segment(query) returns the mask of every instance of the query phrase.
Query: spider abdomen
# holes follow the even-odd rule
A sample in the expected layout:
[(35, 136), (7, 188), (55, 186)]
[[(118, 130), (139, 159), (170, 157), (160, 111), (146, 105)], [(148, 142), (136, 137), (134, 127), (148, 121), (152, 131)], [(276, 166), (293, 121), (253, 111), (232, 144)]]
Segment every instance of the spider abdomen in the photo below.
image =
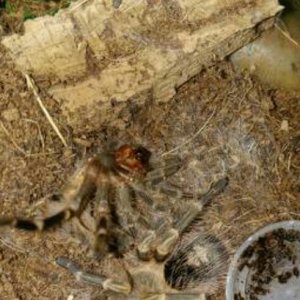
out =
[(206, 293), (211, 293), (217, 286), (218, 282), (225, 273), (228, 259), (228, 254), (225, 247), (221, 241), (212, 235), (204, 233), (191, 233), (189, 239), (183, 240), (165, 264), (164, 273), (166, 281), (172, 288), (179, 290), (187, 290), (199, 289)]

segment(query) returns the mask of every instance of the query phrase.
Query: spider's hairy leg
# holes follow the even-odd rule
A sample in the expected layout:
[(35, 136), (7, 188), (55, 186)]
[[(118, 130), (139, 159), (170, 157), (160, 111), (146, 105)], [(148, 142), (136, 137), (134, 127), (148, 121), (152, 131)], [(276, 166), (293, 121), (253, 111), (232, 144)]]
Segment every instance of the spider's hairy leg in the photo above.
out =
[(85, 272), (80, 269), (74, 262), (69, 259), (65, 257), (58, 257), (55, 262), (60, 266), (66, 269), (75, 276), (76, 279), (91, 285), (99, 286), (105, 290), (112, 291), (118, 293), (125, 294), (129, 294), (132, 288), (130, 283), (125, 281), (120, 281), (112, 279), (107, 278), (103, 276), (94, 274), (89, 272)]
[(91, 193), (94, 187), (95, 179), (99, 171), (99, 162), (94, 157), (82, 168), (77, 171), (63, 189), (61, 193), (60, 198), (67, 203), (59, 210), (50, 216), (45, 218), (37, 217), (33, 219), (28, 219), (16, 217), (8, 217), (0, 218), (0, 226), (11, 226), (20, 229), (31, 231), (42, 230), (46, 230), (58, 225), (65, 221), (75, 216), (81, 217), (80, 216), (87, 204), (88, 198), (87, 196)]
[(136, 182), (130, 182), (129, 184), (130, 186), (136, 194), (142, 198), (149, 206), (152, 206), (156, 203), (155, 202), (154, 200), (146, 190), (144, 185), (140, 183)]
[(160, 192), (166, 195), (170, 198), (174, 200), (183, 199), (193, 199), (198, 197), (193, 194), (194, 193), (183, 191), (181, 187), (175, 185), (168, 182), (161, 182), (160, 184), (153, 186), (152, 187), (153, 190)]
[(222, 193), (228, 185), (229, 181), (228, 177), (224, 177), (211, 185), (210, 189), (205, 193), (197, 197), (201, 202), (203, 205), (207, 205), (212, 199)]
[(140, 217), (140, 214), (138, 210), (134, 210), (135, 198), (136, 196), (134, 190), (129, 186), (125, 184), (120, 184), (116, 189), (116, 196), (118, 205), (116, 205), (116, 211), (118, 218), (119, 223), (123, 230), (127, 232), (128, 233), (134, 234), (135, 229), (135, 225), (138, 221)]
[(109, 251), (109, 230), (111, 229), (112, 225), (111, 213), (108, 201), (110, 194), (111, 190), (109, 184), (105, 184), (97, 189), (95, 197), (96, 207), (97, 207), (96, 216), (95, 216), (97, 221), (96, 228), (94, 250), (97, 254), (102, 256)]
[(162, 182), (156, 186), (152, 186), (152, 189), (157, 190), (162, 193), (175, 200), (182, 199), (192, 199), (199, 200), (204, 204), (214, 197), (214, 195), (222, 191), (226, 186), (228, 182), (228, 178), (223, 178), (223, 179), (219, 181), (212, 186), (207, 193), (203, 194), (196, 194), (189, 192), (183, 191), (181, 187), (169, 182)]
[(174, 224), (174, 228), (171, 228), (164, 232), (159, 239), (159, 241), (155, 251), (155, 258), (159, 261), (163, 261), (173, 250), (180, 236), (187, 228), (197, 217), (202, 211), (203, 207), (207, 205), (210, 201), (225, 189), (228, 183), (228, 178), (223, 178), (218, 181), (212, 185), (208, 192), (201, 196), (197, 202), (187, 203), (185, 207), (185, 212), (178, 221)]
[(129, 184), (134, 191), (142, 198), (143, 198), (146, 203), (151, 206), (156, 205), (154, 200), (146, 190), (152, 190), (164, 193), (168, 196), (178, 199), (185, 198), (193, 198), (193, 194), (188, 192), (182, 192), (178, 187), (174, 187), (173, 185), (163, 182), (166, 178), (172, 175), (178, 171), (182, 165), (178, 163), (178, 159), (173, 165), (170, 166), (170, 169), (166, 171), (163, 167), (159, 168), (153, 170), (148, 172), (146, 176), (142, 182), (130, 182)]
[(151, 259), (152, 257), (152, 252), (153, 244), (157, 238), (155, 232), (150, 230), (146, 233), (146, 234), (143, 239), (137, 246), (137, 252), (140, 259), (146, 261)]
[(63, 221), (72, 217), (73, 215), (73, 211), (66, 209), (50, 217), (42, 219), (33, 219), (33, 220), (18, 218), (1, 218), (0, 221), (0, 227), (3, 226), (9, 226), (29, 231), (44, 230), (46, 230), (56, 225), (61, 223)]
[(155, 163), (151, 164), (152, 170), (149, 171), (146, 175), (144, 182), (151, 186), (155, 185), (163, 181), (177, 172), (182, 166), (182, 160), (177, 156), (169, 156), (171, 157), (167, 157), (162, 161), (160, 162), (155, 164)]
[(113, 252), (118, 255), (122, 255), (126, 250), (129, 245), (130, 239), (134, 233), (134, 226), (139, 216), (138, 212), (134, 212), (132, 205), (132, 191), (130, 187), (123, 182), (112, 179), (113, 184), (104, 183), (98, 187), (95, 196), (96, 210), (95, 217), (97, 221), (96, 226), (94, 249), (96, 255), (99, 259), (108, 252)]
[(203, 194), (198, 196), (198, 200), (195, 204), (191, 203), (191, 207), (188, 208), (186, 212), (176, 224), (175, 227), (180, 233), (184, 231), (198, 215), (202, 210), (204, 206), (208, 205), (212, 199), (219, 195), (220, 193), (224, 191), (224, 190), (228, 184), (228, 179), (229, 178), (225, 177), (212, 184), (210, 188), (207, 192)]

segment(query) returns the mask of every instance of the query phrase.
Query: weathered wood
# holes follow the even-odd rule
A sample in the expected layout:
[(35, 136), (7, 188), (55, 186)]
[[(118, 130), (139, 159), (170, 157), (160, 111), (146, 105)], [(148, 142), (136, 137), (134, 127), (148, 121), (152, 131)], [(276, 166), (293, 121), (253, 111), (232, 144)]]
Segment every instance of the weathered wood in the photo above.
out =
[[(141, 101), (150, 90), (155, 99), (164, 102), (174, 95), (175, 88), (196, 74), (203, 68), (224, 57), (246, 44), (258, 35), (259, 31), (271, 26), (273, 18), (281, 9), (277, 0), (147, 0), (142, 1), (134, 0), (113, 1), (109, 0), (80, 0), (67, 9), (60, 12), (53, 17), (48, 16), (25, 22), (25, 34), (6, 37), (1, 42), (6, 46), (18, 67), (24, 72), (30, 72), (37, 80), (42, 77), (58, 79), (47, 91), (62, 102), (63, 110), (73, 123), (78, 121), (72, 117), (75, 111), (84, 109), (90, 119), (98, 110), (105, 110), (111, 100), (123, 101), (138, 95)], [(92, 110), (94, 114), (88, 114)]]

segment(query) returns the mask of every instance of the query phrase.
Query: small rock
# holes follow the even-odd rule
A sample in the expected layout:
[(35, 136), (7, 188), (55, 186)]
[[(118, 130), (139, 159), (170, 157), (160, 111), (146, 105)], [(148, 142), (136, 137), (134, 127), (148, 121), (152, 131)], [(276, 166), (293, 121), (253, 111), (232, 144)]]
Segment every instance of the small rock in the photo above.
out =
[(1, 115), (6, 121), (14, 121), (19, 119), (20, 118), (20, 114), (17, 108), (9, 108), (11, 109), (7, 109), (2, 112)]
[(281, 123), (280, 129), (281, 131), (285, 131), (288, 132), (289, 130), (289, 125), (287, 120), (283, 120)]
[(262, 99), (261, 103), (262, 109), (266, 110), (264, 111), (269, 111), (274, 109), (275, 107), (274, 103), (270, 100), (272, 99), (265, 98), (267, 99)]

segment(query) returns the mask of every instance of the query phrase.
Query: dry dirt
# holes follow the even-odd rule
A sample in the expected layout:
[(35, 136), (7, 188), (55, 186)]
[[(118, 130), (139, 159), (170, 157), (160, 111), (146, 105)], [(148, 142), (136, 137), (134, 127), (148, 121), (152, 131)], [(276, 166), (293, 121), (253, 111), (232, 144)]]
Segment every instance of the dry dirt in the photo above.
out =
[[(281, 220), (300, 218), (300, 153), (300, 94), (272, 89), (257, 82), (254, 78), (235, 72), (229, 62), (223, 62), (203, 72), (179, 88), (175, 97), (167, 103), (157, 103), (151, 99), (143, 105), (138, 105), (131, 99), (125, 107), (116, 110), (112, 102), (111, 121), (96, 128), (89, 124), (89, 131), (70, 128), (61, 114), (60, 104), (42, 93), (44, 103), (66, 140), (69, 148), (64, 147), (48, 123), (27, 86), (24, 78), (14, 67), (13, 63), (5, 54), (4, 49), (0, 50), (0, 216), (15, 215), (30, 215), (34, 213), (33, 207), (38, 207), (50, 199), (52, 194), (57, 192), (76, 167), (77, 163), (96, 153), (112, 142), (141, 143), (158, 155), (173, 150), (188, 161), (180, 174), (184, 181), (184, 188), (203, 191), (218, 177), (229, 175), (230, 183), (225, 193), (216, 200), (205, 216), (205, 226), (228, 242), (230, 253), (252, 232), (268, 223)], [(0, 299), (97, 299), (98, 290), (78, 282), (69, 274), (52, 263), (54, 258), (65, 254), (82, 265), (85, 269), (97, 271), (97, 262), (86, 255), (86, 245), (79, 244), (62, 229), (39, 234), (23, 232), (2, 228), (0, 232)], [(211, 299), (224, 299), (222, 287), (218, 295)]]

